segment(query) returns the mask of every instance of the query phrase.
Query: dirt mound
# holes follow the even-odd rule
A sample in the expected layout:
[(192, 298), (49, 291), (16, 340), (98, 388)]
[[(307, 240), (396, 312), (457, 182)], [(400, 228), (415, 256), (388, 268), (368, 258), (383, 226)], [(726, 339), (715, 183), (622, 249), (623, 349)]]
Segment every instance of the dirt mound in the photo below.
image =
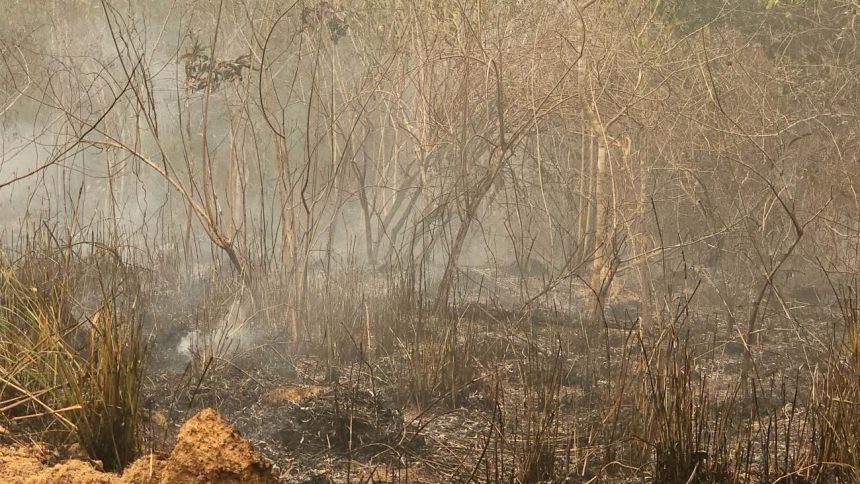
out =
[(205, 482), (268, 483), (276, 482), (269, 465), (265, 463), (260, 455), (253, 450), (249, 442), (243, 438), (212, 409), (204, 409), (184, 424), (180, 430), (175, 446), (162, 471), (162, 482), (179, 483)]
[(39, 447), (0, 447), (0, 482), (13, 484), (70, 483), (84, 482), (97, 484), (206, 483), (277, 483), (268, 463), (253, 449), (248, 441), (243, 438), (212, 409), (204, 409), (185, 423), (180, 429), (174, 449), (166, 460), (161, 460), (153, 455), (140, 458), (127, 469), (121, 477), (114, 474), (101, 472), (94, 464), (78, 460), (69, 460), (50, 467), (45, 464), (46, 456)]
[(298, 404), (307, 399), (318, 395), (324, 391), (323, 387), (311, 385), (303, 386), (284, 386), (276, 388), (266, 393), (264, 397), (267, 403), (275, 405), (287, 403)]
[(37, 449), (26, 447), (0, 447), (0, 482), (22, 482), (25, 477), (34, 475), (42, 471), (44, 467), (41, 462), (41, 454)]
[(165, 482), (163, 471), (166, 463), (153, 454), (151, 454), (138, 459), (126, 468), (122, 475), (122, 482), (132, 484), (148, 484), (152, 483)]
[(21, 481), (27, 484), (81, 483), (96, 484), (111, 484), (118, 483), (119, 479), (114, 475), (102, 472), (96, 469), (89, 463), (77, 460), (71, 460), (46, 469), (36, 475)]
[(77, 460), (71, 460), (49, 467), (43, 464), (46, 457), (40, 448), (33, 446), (22, 446), (0, 448), (0, 482), (12, 484), (50, 484), (62, 482), (73, 483), (83, 482), (97, 484), (112, 484), (120, 481), (116, 476), (101, 472), (90, 463)]

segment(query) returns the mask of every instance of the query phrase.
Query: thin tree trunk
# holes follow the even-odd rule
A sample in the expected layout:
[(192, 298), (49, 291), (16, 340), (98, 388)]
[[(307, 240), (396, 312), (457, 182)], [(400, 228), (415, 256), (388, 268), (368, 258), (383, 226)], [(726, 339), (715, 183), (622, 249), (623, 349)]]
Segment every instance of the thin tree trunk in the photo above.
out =
[[(648, 198), (649, 172), (647, 165), (648, 161), (645, 156), (640, 155), (639, 163), (639, 189), (637, 207), (638, 228), (635, 236), (636, 244), (636, 253), (642, 254), (637, 267), (639, 278), (640, 322), (644, 325), (648, 325), (651, 321), (652, 294), (650, 284), (650, 271), (648, 259), (645, 255), (649, 247), (647, 229)], [(624, 155), (629, 167), (630, 144), (629, 142)]]
[(608, 172), (607, 167), (607, 148), (605, 142), (605, 137), (601, 127), (596, 120), (592, 119), (591, 125), (597, 139), (597, 155), (595, 159), (594, 204), (595, 204), (594, 241), (595, 245), (592, 265), (591, 286), (595, 294), (594, 317), (598, 316), (603, 310), (605, 296), (608, 292), (608, 284), (607, 277), (609, 273), (608, 266), (611, 255), (609, 231), (607, 225), (606, 211), (608, 210), (608, 200), (604, 200), (607, 196), (606, 189)]

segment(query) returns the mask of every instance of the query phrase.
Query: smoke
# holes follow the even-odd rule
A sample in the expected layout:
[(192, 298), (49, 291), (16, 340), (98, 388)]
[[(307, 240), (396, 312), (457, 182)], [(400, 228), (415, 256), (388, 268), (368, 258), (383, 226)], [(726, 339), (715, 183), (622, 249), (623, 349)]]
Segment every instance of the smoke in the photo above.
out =
[(194, 360), (205, 361), (210, 358), (228, 360), (252, 349), (263, 341), (263, 333), (259, 330), (250, 298), (239, 295), (230, 305), (226, 313), (207, 327), (190, 330), (182, 336), (175, 348), (176, 353), (186, 362)]

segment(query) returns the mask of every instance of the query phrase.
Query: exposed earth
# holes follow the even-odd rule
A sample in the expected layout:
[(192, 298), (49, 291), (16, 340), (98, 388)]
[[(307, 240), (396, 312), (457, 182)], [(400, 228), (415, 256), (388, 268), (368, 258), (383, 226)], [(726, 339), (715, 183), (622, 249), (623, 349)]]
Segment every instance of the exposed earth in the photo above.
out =
[(102, 472), (98, 462), (78, 459), (71, 459), (51, 465), (52, 458), (45, 449), (36, 446), (0, 447), (0, 482), (13, 484), (18, 483), (95, 483), (118, 484), (170, 483), (222, 482), (227, 483), (271, 483), (278, 482), (270, 465), (230, 426), (212, 409), (204, 409), (186, 422), (179, 431), (173, 451), (165, 458), (150, 454), (138, 459), (120, 475)]

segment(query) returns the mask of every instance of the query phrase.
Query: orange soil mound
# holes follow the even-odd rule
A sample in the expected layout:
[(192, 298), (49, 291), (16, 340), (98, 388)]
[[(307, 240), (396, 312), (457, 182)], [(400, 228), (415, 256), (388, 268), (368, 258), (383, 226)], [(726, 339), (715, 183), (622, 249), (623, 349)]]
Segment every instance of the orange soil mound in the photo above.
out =
[(324, 388), (317, 386), (312, 385), (308, 386), (284, 386), (276, 388), (265, 395), (266, 402), (277, 404), (290, 403), (297, 404), (310, 397), (315, 396), (323, 392)]
[(126, 468), (122, 475), (122, 483), (133, 484), (152, 484), (165, 482), (163, 470), (166, 464), (155, 455), (151, 454), (140, 458)]
[(186, 422), (180, 429), (175, 446), (163, 469), (163, 482), (178, 483), (215, 482), (228, 483), (272, 483), (276, 482), (270, 468), (245, 440), (213, 410), (205, 409)]
[(109, 484), (202, 483), (240, 483), (265, 484), (277, 482), (269, 466), (253, 448), (213, 410), (205, 409), (186, 422), (179, 431), (175, 447), (167, 460), (161, 460), (151, 455), (141, 458), (128, 467), (121, 477), (114, 474), (101, 472), (88, 462), (73, 459), (51, 467), (44, 466), (45, 456), (39, 447), (10, 447), (0, 448), (0, 483), (18, 484), (79, 483)]
[(38, 449), (25, 447), (0, 447), (0, 482), (13, 482), (17, 479), (22, 480), (26, 477), (36, 474), (44, 468), (40, 460), (42, 456)]
[(90, 464), (79, 460), (71, 460), (48, 468), (42, 462), (44, 455), (38, 447), (30, 446), (28, 447), (12, 447), (0, 448), (0, 482), (12, 484), (38, 484), (75, 483), (112, 484), (118, 481), (117, 477), (110, 474), (102, 473)]

